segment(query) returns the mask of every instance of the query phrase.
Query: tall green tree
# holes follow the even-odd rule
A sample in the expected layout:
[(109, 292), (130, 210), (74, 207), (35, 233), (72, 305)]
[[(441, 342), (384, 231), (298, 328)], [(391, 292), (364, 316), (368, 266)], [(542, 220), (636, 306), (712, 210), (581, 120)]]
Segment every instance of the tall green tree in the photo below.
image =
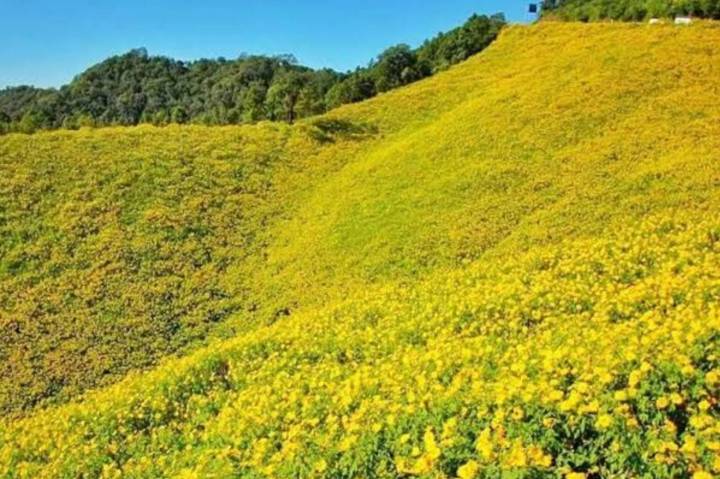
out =
[(372, 74), (375, 80), (376, 88), (378, 92), (384, 92), (405, 85), (423, 77), (422, 73), (418, 69), (418, 61), (416, 52), (411, 49), (408, 45), (400, 44), (389, 48), (379, 55), (376, 63), (372, 69)]
[(273, 82), (267, 93), (267, 108), (270, 120), (282, 120), (292, 124), (297, 119), (297, 105), (302, 91), (308, 81), (308, 77), (307, 73), (291, 70), (282, 73)]
[(334, 108), (344, 104), (358, 102), (375, 96), (377, 92), (374, 80), (366, 70), (359, 70), (333, 86), (326, 94), (325, 102), (328, 108)]
[(253, 80), (243, 92), (242, 99), (243, 121), (248, 122), (255, 122), (266, 118), (265, 101), (267, 94), (267, 85), (261, 80)]

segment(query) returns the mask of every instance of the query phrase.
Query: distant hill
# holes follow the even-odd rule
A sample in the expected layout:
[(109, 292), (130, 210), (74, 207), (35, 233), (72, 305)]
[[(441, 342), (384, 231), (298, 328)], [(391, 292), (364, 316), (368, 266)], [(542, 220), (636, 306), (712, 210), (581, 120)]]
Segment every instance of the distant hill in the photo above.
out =
[(339, 105), (364, 100), (382, 92), (417, 81), (479, 52), (492, 42), (505, 23), (503, 16), (499, 14), (491, 17), (474, 15), (462, 26), (432, 38), (415, 50), (403, 44), (388, 48), (366, 67), (342, 74), (328, 69), (315, 70), (301, 66), (289, 55), (275, 57), (245, 56), (233, 60), (219, 59), (184, 62), (158, 56), (150, 56), (143, 47), (106, 60), (92, 67), (58, 90), (17, 87), (0, 90), (0, 132), (31, 132), (42, 129), (75, 128), (90, 126), (185, 123), (212, 125), (251, 123), (263, 120), (278, 120), (292, 123), (296, 119), (319, 114)]
[(601, 22), (592, 24), (551, 22), (505, 28), (489, 49), (437, 74), (371, 99), (300, 121), (217, 127), (190, 125), (121, 127), (4, 135), (0, 140), (0, 444), (0, 478), (425, 478), (711, 478), (719, 474), (720, 406), (720, 49), (720, 24), (700, 20), (687, 27)]

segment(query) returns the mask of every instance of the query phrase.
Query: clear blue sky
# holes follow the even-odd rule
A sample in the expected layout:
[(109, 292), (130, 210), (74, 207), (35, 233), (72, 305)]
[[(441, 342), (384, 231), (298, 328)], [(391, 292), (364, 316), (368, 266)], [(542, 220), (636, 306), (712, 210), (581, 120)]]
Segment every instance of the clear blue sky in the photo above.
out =
[(512, 22), (526, 21), (527, 1), (505, 0), (83, 0), (0, 0), (0, 88), (11, 85), (61, 86), (89, 66), (110, 56), (143, 46), (152, 54), (164, 55), (184, 60), (219, 57), (234, 58), (242, 53), (265, 54), (293, 53), (302, 64), (314, 67), (329, 67), (344, 71), (366, 63), (386, 47), (398, 43), (419, 44), (422, 40), (460, 24), (474, 12), (491, 14), (502, 10)]

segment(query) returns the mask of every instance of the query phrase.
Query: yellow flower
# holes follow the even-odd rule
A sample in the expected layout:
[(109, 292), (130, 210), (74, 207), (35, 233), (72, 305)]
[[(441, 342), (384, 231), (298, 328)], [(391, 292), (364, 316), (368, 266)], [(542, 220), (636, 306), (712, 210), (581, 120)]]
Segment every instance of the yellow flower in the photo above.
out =
[(528, 465), (527, 462), (527, 456), (525, 452), (525, 449), (520, 441), (518, 441), (513, 443), (513, 445), (508, 455), (507, 460), (507, 466), (511, 468), (524, 468)]
[(177, 475), (178, 479), (198, 479), (199, 475), (194, 471), (190, 469), (184, 469), (182, 470), (181, 470), (178, 476)]
[(707, 472), (700, 470), (702, 471), (697, 471), (693, 474), (692, 479), (714, 479), (713, 475)]
[(674, 422), (670, 420), (666, 420), (664, 424), (664, 430), (671, 434), (675, 434), (677, 431), (677, 427)]
[(317, 472), (321, 473), (326, 471), (327, 469), (327, 462), (323, 459), (321, 459), (316, 462), (314, 467)]
[(712, 417), (706, 414), (698, 414), (700, 415), (695, 415), (690, 418), (689, 423), (692, 427), (698, 430), (702, 430), (712, 425), (713, 421), (714, 422)]
[(434, 461), (440, 457), (441, 451), (436, 442), (435, 437), (432, 431), (429, 428), (424, 435), (424, 443), (426, 452), (429, 458)]
[(691, 437), (686, 437), (686, 438), (682, 447), (681, 446), (681, 451), (686, 454), (691, 455), (695, 453), (697, 448), (696, 447), (697, 444), (695, 438)]
[(394, 461), (396, 469), (399, 473), (404, 474), (408, 474), (412, 473), (412, 468), (409, 467), (407, 463), (407, 459), (406, 459), (402, 457), (396, 457)]
[(339, 445), (339, 450), (343, 452), (349, 451), (351, 447), (352, 448), (355, 443), (357, 439), (354, 435), (348, 435), (343, 438)]
[(433, 466), (433, 460), (426, 454), (419, 458), (416, 462), (414, 469), (414, 474), (421, 475), (426, 474), (432, 470)]
[(588, 476), (584, 473), (578, 472), (570, 472), (565, 475), (565, 479), (586, 479), (587, 477)]
[(593, 400), (582, 408), (582, 412), (587, 413), (595, 413), (599, 410), (600, 406), (598, 401), (597, 400)]
[(492, 443), (490, 430), (485, 428), (478, 437), (476, 444), (476, 450), (484, 460), (489, 460), (493, 458), (494, 447)]
[(472, 460), (465, 464), (460, 467), (457, 472), (458, 479), (473, 479), (476, 477), (480, 467), (476, 461)]
[(547, 428), (551, 428), (554, 426), (556, 422), (554, 418), (547, 417), (543, 419), (543, 426)]
[(665, 409), (668, 407), (670, 402), (667, 397), (664, 396), (659, 398), (656, 401), (656, 406), (659, 410)]
[(563, 399), (564, 395), (563, 391), (557, 390), (552, 390), (549, 395), (549, 399), (554, 402), (557, 402)]
[(623, 390), (622, 390), (614, 392), (614, 397), (616, 401), (622, 402), (627, 400), (627, 392)]
[(549, 454), (545, 454), (541, 448), (537, 446), (532, 446), (527, 449), (527, 454), (530, 460), (531, 464), (539, 467), (546, 468), (550, 467), (552, 464), (552, 458)]
[(636, 371), (632, 371), (630, 375), (628, 380), (628, 384), (631, 388), (635, 386), (639, 383), (642, 376), (642, 372), (638, 370), (634, 370)]
[(611, 415), (607, 414), (600, 414), (597, 419), (595, 424), (598, 429), (606, 429), (612, 425), (613, 421), (613, 419)]

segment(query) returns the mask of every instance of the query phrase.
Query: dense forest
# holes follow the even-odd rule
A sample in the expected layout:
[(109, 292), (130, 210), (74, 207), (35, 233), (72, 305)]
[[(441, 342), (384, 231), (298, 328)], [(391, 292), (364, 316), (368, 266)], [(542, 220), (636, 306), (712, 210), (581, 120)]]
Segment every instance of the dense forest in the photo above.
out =
[(546, 0), (544, 4), (544, 15), (572, 21), (588, 21), (608, 19), (627, 21), (638, 21), (653, 17), (672, 17), (678, 15), (690, 15), (702, 18), (720, 19), (720, 0)]
[(58, 89), (41, 89), (28, 86), (13, 87), (0, 90), (0, 132), (31, 132), (42, 129), (75, 128), (86, 126), (185, 123), (214, 125), (248, 123), (263, 120), (276, 120), (292, 122), (299, 118), (315, 115), (343, 104), (360, 101), (429, 76), (465, 59), (487, 47), (496, 37), (506, 21), (502, 13), (491, 16), (472, 15), (465, 24), (446, 33), (439, 34), (415, 49), (403, 44), (388, 48), (366, 66), (344, 74), (328, 69), (316, 70), (299, 65), (293, 56), (242, 56), (233, 60), (221, 58), (184, 62), (160, 56), (150, 56), (144, 47), (110, 58), (80, 74), (69, 84)]

